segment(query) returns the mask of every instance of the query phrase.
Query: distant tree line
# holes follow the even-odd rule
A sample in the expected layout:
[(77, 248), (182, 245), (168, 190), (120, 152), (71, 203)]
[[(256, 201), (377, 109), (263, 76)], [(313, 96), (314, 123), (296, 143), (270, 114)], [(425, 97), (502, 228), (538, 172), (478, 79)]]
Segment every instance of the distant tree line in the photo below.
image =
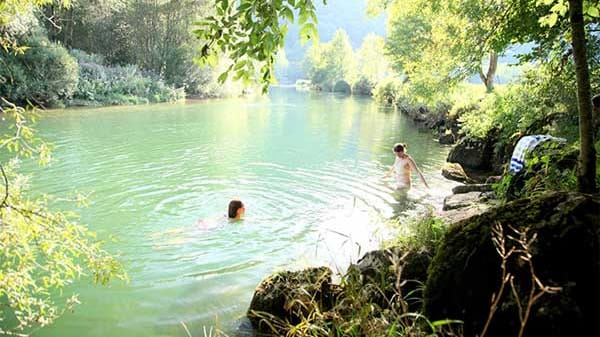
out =
[(386, 78), (393, 76), (393, 72), (384, 54), (385, 38), (372, 34), (367, 35), (358, 50), (354, 51), (350, 43), (348, 35), (343, 29), (337, 29), (331, 41), (324, 43), (315, 43), (307, 51), (303, 65), (312, 85), (321, 90), (328, 91), (350, 92), (362, 95), (371, 95), (376, 85)]

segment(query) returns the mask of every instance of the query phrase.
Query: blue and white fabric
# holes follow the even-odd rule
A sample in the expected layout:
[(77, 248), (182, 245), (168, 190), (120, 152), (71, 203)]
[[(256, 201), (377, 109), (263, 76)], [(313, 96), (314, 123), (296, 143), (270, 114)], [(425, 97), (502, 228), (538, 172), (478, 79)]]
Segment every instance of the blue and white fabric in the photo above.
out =
[(529, 152), (533, 150), (536, 146), (543, 142), (550, 140), (565, 143), (567, 139), (555, 137), (547, 135), (529, 135), (521, 138), (518, 142), (513, 152), (509, 166), (509, 170), (515, 173), (520, 171), (524, 167), (525, 161), (525, 155)]

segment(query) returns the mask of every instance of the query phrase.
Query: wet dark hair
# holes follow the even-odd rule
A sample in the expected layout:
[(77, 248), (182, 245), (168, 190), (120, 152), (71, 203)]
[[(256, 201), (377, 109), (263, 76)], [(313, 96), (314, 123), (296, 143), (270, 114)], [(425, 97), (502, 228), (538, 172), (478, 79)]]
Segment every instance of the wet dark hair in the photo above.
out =
[(235, 199), (230, 201), (228, 209), (228, 217), (231, 218), (235, 218), (237, 215), (237, 210), (245, 206), (243, 204), (240, 200)]
[(394, 143), (393, 150), (395, 152), (406, 151), (407, 147), (406, 144), (402, 143), (396, 143), (395, 145)]

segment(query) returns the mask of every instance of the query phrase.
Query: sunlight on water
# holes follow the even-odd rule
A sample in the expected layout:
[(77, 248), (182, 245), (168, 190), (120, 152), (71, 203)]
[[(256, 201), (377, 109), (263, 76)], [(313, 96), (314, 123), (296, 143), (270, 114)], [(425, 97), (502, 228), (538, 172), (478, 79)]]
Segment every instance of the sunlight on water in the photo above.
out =
[[(52, 111), (45, 114), (38, 127), (42, 136), (55, 144), (55, 161), (46, 170), (24, 162), (24, 169), (32, 174), (33, 189), (61, 196), (73, 190), (91, 194), (89, 208), (78, 210), (82, 221), (103, 238), (114, 236), (118, 241), (108, 243), (106, 249), (120, 257), (132, 280), (127, 284), (117, 283), (104, 287), (78, 283), (70, 289), (79, 294), (83, 303), (52, 326), (38, 331), (35, 336), (186, 336), (181, 322), (185, 322), (193, 336), (203, 336), (203, 327), (217, 325), (225, 331), (233, 332), (244, 315), (256, 285), (273, 271), (325, 264), (341, 272), (368, 250), (375, 249), (390, 234), (385, 220), (396, 216), (407, 217), (430, 207), (440, 208), (443, 200), (454, 184), (441, 177), (440, 170), (449, 150), (434, 141), (428, 131), (421, 131), (393, 109), (376, 105), (371, 100), (323, 94), (299, 93), (291, 89), (275, 88), (268, 97), (251, 100), (221, 100), (159, 105)], [(408, 150), (425, 174), (431, 189), (425, 189), (415, 176), (413, 189), (403, 199), (395, 195), (392, 180), (383, 178), (394, 159), (390, 146), (399, 141), (408, 142)], [(230, 222), (225, 217), (227, 204), (231, 198), (240, 198), (246, 204), (246, 219), (240, 222)], [(54, 207), (71, 209), (72, 205), (58, 202)]]

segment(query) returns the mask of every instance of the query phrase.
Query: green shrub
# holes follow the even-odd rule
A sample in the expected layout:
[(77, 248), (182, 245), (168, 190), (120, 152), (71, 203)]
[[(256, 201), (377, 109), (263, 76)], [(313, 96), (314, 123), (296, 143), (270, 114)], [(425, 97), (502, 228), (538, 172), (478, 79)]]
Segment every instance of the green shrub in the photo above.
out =
[(5, 62), (6, 66), (0, 68), (0, 95), (17, 104), (25, 104), (28, 100), (35, 104), (46, 106), (56, 106), (60, 101), (71, 99), (78, 85), (79, 73), (76, 60), (70, 56), (66, 49), (59, 44), (50, 42), (46, 37), (40, 34), (35, 34), (24, 39), (22, 43), (30, 47), (24, 54), (12, 54), (0, 49), (0, 55)]
[(440, 240), (446, 232), (447, 227), (443, 220), (437, 217), (433, 214), (433, 210), (429, 209), (428, 211), (421, 215), (410, 219), (406, 222), (400, 222), (397, 220), (390, 221), (390, 225), (397, 230), (397, 234), (395, 238), (387, 241), (384, 245), (387, 247), (399, 246), (404, 249), (417, 251), (425, 249), (430, 252), (434, 252)]
[(538, 68), (529, 70), (524, 74), (520, 83), (508, 85), (504, 90), (497, 90), (487, 95), (479, 103), (477, 109), (472, 109), (461, 115), (460, 120), (463, 126), (463, 130), (467, 135), (479, 137), (485, 136), (492, 130), (498, 131), (499, 143), (506, 143), (513, 142), (518, 136), (545, 133), (563, 137), (570, 140), (577, 139), (577, 114), (576, 87), (573, 65), (567, 65), (562, 73), (555, 73), (551, 65), (542, 65)]
[(75, 93), (73, 102), (81, 105), (83, 101), (95, 101), (102, 105), (123, 105), (165, 102), (181, 100), (185, 98), (185, 93), (183, 88), (176, 89), (166, 84), (159, 78), (150, 72), (143, 73), (136, 65), (114, 66), (103, 65), (104, 61), (102, 57), (91, 55), (79, 50), (74, 50), (73, 54), (78, 59), (80, 77), (79, 84)]
[(350, 85), (346, 81), (342, 80), (340, 80), (336, 82), (333, 88), (333, 92), (344, 93), (350, 94), (352, 90), (351, 89)]
[(563, 143), (548, 141), (537, 146), (532, 152), (525, 155), (525, 165), (522, 170), (517, 173), (510, 172), (504, 175), (501, 181), (494, 185), (494, 189), (499, 197), (506, 200), (512, 200), (520, 198), (533, 196), (550, 191), (577, 191), (577, 186), (576, 171), (578, 151), (577, 147), (566, 148)]
[(363, 76), (361, 76), (352, 86), (352, 93), (358, 95), (360, 95), (371, 96), (374, 88), (373, 82), (372, 84), (367, 77)]
[(376, 101), (381, 103), (385, 103), (392, 104), (397, 102), (402, 96), (402, 87), (403, 85), (400, 79), (394, 78), (387, 78), (378, 83), (375, 87), (373, 91), (373, 95)]

